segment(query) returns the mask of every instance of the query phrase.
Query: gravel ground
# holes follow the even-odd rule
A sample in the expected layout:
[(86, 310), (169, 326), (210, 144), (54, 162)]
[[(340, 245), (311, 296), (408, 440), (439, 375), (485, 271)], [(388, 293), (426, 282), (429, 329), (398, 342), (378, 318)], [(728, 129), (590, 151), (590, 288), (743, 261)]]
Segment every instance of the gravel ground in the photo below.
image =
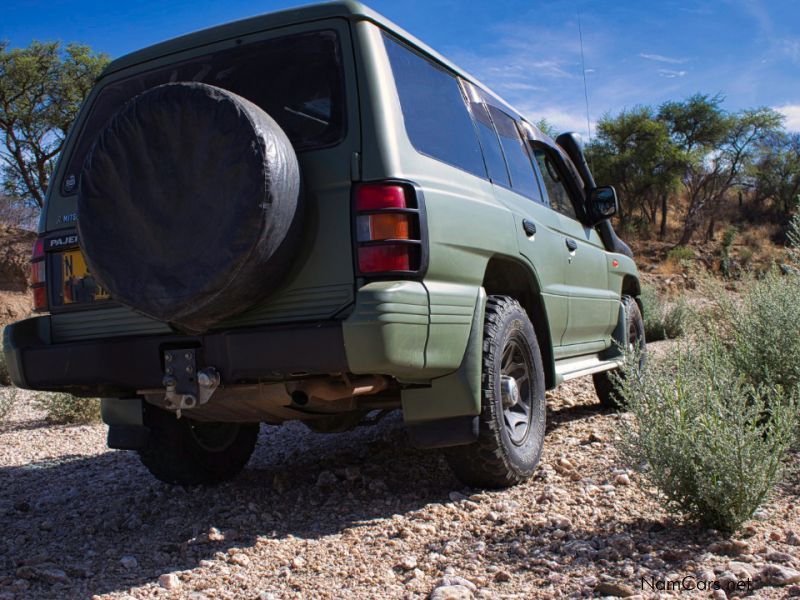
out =
[[(104, 426), (51, 426), (28, 403), (24, 392), (0, 434), (0, 600), (31, 598), (255, 598), (537, 598), (641, 595), (655, 596), (648, 583), (691, 576), (699, 580), (751, 580), (753, 597), (782, 598), (800, 594), (800, 536), (797, 477), (791, 477), (741, 536), (731, 540), (668, 516), (638, 484), (637, 475), (625, 470), (613, 448), (614, 432), (623, 416), (600, 410), (589, 379), (569, 383), (549, 397), (548, 431), (541, 466), (531, 482), (505, 491), (484, 492), (464, 488), (450, 473), (440, 454), (410, 448), (399, 414), (392, 414), (377, 425), (342, 434), (315, 435), (296, 422), (280, 428), (262, 426), (259, 445), (243, 475), (222, 486), (185, 489), (156, 482), (131, 452), (106, 450)], [(713, 592), (673, 592), (658, 596), (711, 597)]]

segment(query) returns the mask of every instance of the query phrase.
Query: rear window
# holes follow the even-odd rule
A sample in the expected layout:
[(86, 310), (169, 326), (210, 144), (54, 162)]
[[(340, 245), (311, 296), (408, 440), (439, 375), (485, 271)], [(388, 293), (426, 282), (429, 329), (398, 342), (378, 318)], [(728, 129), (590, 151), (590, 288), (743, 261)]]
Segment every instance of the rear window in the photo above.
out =
[(346, 111), (341, 49), (336, 32), (325, 30), (255, 42), (142, 73), (116, 82), (105, 87), (96, 98), (67, 168), (62, 187), (65, 194), (75, 192), (84, 160), (96, 136), (125, 102), (150, 88), (167, 83), (183, 81), (201, 82), (231, 91), (251, 101), (267, 112), (282, 128), (292, 142), (296, 151), (312, 150), (334, 145), (343, 139), (346, 131)]
[(474, 174), (486, 179), (486, 170), (474, 126), (457, 79), (451, 74), (384, 34), (385, 43), (398, 93), (407, 134), (414, 148), (419, 152)]

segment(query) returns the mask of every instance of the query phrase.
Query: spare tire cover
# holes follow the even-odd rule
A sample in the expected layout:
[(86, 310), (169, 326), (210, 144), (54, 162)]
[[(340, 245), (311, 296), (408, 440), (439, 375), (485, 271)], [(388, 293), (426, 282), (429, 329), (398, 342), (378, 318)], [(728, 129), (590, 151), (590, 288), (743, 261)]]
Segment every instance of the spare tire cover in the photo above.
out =
[(199, 334), (227, 317), (247, 309), (273, 291), (288, 268), (299, 237), (300, 206), (300, 179), (298, 161), (288, 138), (275, 121), (253, 103), (223, 89), (199, 83), (172, 83), (153, 88), (127, 102), (98, 136), (83, 166), (78, 199), (78, 225), (80, 244), (92, 273), (117, 301), (145, 315), (166, 322), (183, 331)]

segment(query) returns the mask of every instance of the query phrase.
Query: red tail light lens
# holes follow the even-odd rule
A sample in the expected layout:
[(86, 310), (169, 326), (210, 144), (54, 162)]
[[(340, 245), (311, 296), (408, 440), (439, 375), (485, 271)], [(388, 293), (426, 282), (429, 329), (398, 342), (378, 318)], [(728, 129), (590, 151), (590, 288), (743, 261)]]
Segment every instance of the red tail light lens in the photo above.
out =
[(355, 227), (357, 266), (360, 274), (377, 275), (414, 275), (422, 270), (422, 224), (420, 204), (416, 190), (410, 184), (393, 182), (359, 184), (354, 191)]
[(357, 211), (379, 210), (393, 208), (408, 208), (406, 201), (406, 194), (404, 189), (401, 185), (382, 184), (379, 183), (375, 184), (362, 184), (357, 188), (356, 199), (356, 207)]
[(48, 310), (48, 304), (46, 286), (46, 266), (44, 246), (44, 238), (38, 238), (34, 243), (31, 262), (31, 282), (34, 304), (34, 311), (40, 312)]

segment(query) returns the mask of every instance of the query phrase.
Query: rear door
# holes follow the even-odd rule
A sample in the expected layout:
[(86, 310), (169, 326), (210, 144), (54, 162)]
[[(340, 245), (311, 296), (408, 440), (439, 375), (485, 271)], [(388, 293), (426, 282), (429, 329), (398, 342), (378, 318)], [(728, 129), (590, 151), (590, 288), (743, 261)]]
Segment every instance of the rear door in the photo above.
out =
[(565, 283), (565, 273), (558, 261), (551, 258), (562, 252), (563, 244), (558, 215), (546, 206), (546, 200), (540, 189), (527, 147), (521, 135), (515, 118), (493, 103), (491, 98), (465, 81), (465, 86), (478, 131), (490, 179), (493, 184), (495, 197), (511, 210), (514, 215), (515, 225), (520, 251), (536, 274), (539, 282), (547, 313), (552, 343), (555, 347), (560, 344), (567, 325), (568, 299)]

